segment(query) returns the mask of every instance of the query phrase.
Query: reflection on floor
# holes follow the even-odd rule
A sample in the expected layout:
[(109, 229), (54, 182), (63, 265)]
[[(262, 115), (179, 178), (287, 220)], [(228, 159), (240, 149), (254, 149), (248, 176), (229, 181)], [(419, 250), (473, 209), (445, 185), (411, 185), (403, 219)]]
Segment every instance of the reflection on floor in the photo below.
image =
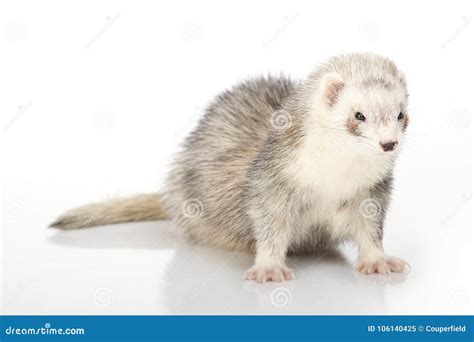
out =
[[(4, 311), (8, 313), (172, 314), (378, 314), (393, 313), (397, 308), (397, 299), (405, 296), (415, 284), (410, 284), (411, 274), (371, 275), (361, 275), (353, 271), (352, 265), (355, 255), (353, 247), (346, 246), (339, 251), (327, 252), (321, 255), (290, 257), (289, 266), (294, 269), (297, 279), (290, 282), (258, 284), (242, 280), (243, 273), (252, 263), (252, 256), (208, 247), (188, 245), (175, 230), (170, 222), (148, 222), (86, 229), (75, 231), (62, 231), (48, 229), (45, 240), (34, 248), (41, 249), (34, 260), (28, 259), (6, 268), (6, 279), (10, 278), (4, 291)], [(419, 309), (423, 310), (423, 292), (418, 292)]]

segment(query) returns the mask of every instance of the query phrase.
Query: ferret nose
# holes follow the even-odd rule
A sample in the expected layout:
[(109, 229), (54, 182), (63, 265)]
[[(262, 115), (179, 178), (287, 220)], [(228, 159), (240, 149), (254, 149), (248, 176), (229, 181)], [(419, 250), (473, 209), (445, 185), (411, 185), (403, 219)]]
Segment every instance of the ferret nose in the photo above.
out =
[(398, 143), (399, 142), (395, 142), (392, 141), (388, 142), (380, 142), (380, 144), (382, 148), (385, 152), (392, 151), (393, 151)]

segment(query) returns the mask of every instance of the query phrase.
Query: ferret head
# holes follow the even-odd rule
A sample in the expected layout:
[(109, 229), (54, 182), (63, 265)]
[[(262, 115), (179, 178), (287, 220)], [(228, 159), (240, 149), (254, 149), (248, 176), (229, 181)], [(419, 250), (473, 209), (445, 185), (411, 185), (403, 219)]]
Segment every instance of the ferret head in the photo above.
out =
[(325, 127), (329, 133), (337, 136), (338, 141), (344, 142), (342, 148), (351, 148), (357, 152), (387, 157), (392, 157), (397, 153), (403, 140), (408, 123), (407, 104), (408, 98), (405, 79), (403, 75), (389, 59), (370, 54), (350, 55), (342, 57), (327, 66), (319, 76), (319, 108), (323, 108)]

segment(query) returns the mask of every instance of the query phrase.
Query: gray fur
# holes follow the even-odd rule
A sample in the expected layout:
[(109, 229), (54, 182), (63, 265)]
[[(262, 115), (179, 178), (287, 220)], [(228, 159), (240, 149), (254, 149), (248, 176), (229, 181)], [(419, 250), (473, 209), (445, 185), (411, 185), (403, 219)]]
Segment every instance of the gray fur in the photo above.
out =
[[(336, 57), (321, 66), (303, 82), (297, 82), (283, 76), (275, 77), (271, 76), (248, 80), (219, 95), (208, 107), (196, 128), (185, 141), (172, 166), (164, 193), (165, 210), (191, 241), (230, 249), (257, 252), (264, 249), (279, 263), (284, 264), (284, 254), (312, 251), (332, 245), (352, 236), (332, 236), (330, 224), (320, 223), (306, 227), (301, 217), (315, 209), (316, 190), (303, 187), (285, 172), (287, 166), (295, 162), (295, 152), (300, 148), (307, 133), (306, 122), (312, 113), (310, 103), (318, 88), (321, 77), (327, 73), (336, 72), (345, 80), (345, 85), (337, 90), (343, 92), (350, 87), (377, 88), (386, 91), (401, 87), (406, 94), (405, 80), (392, 62), (385, 58), (369, 54), (353, 54)], [(338, 211), (351, 210), (356, 212), (360, 201), (366, 196), (374, 199), (383, 206), (373, 225), (377, 232), (373, 236), (374, 244), (382, 247), (383, 225), (391, 191), (392, 176), (390, 171), (378, 181), (361, 189), (357, 198), (341, 198)], [(279, 111), (291, 121), (291, 126), (280, 128), (274, 117)], [(53, 225), (61, 227), (61, 220), (72, 220), (67, 215)], [(98, 221), (103, 223), (120, 221), (109, 219)], [(121, 221), (131, 221), (131, 217), (123, 217)]]
[[(271, 114), (282, 108), (283, 103), (295, 90), (298, 84), (285, 77), (267, 77), (247, 81), (221, 94), (207, 109), (198, 126), (187, 139), (182, 150), (178, 155), (169, 176), (166, 194), (167, 210), (192, 241), (197, 241), (233, 249), (246, 250), (254, 250), (255, 238), (252, 221), (247, 212), (251, 186), (250, 181), (266, 168), (268, 172), (276, 172), (288, 152), (283, 145), (276, 142), (280, 137), (272, 133)], [(190, 199), (195, 199), (202, 204), (202, 214), (196, 218), (188, 218), (183, 211), (183, 203)], [(298, 134), (296, 126), (292, 131), (294, 135)], [(275, 161), (272, 157), (278, 155), (280, 159)], [(272, 148), (283, 149), (278, 152)]]

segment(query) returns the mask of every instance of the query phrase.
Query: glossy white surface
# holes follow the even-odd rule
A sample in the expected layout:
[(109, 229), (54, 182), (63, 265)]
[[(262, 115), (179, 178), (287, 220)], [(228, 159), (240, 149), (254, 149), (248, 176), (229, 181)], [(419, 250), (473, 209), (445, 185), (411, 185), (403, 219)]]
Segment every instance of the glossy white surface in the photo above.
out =
[[(251, 256), (209, 248), (190, 245), (183, 241), (169, 222), (153, 222), (112, 226), (65, 232), (49, 229), (37, 224), (38, 215), (7, 221), (8, 229), (4, 231), (3, 276), (2, 288), (3, 300), (3, 313), (14, 314), (427, 314), (472, 314), (472, 270), (467, 247), (467, 227), (451, 226), (443, 232), (438, 231), (428, 236), (408, 232), (408, 228), (388, 233), (387, 249), (408, 260), (412, 267), (411, 273), (406, 275), (394, 274), (386, 276), (375, 275), (367, 276), (357, 274), (350, 267), (355, 253), (352, 248), (345, 248), (342, 255), (291, 257), (289, 264), (295, 271), (297, 279), (291, 282), (258, 284), (241, 280), (244, 270), (252, 264)], [(468, 207), (458, 217), (468, 217)]]
[[(423, 314), (472, 314), (474, 305), (472, 202), (472, 116), (474, 109), (472, 93), (473, 25), (467, 13), (472, 13), (472, 2), (429, 3), (429, 14), (425, 2), (399, 2), (393, 6), (366, 1), (257, 1), (214, 2), (204, 1), (112, 1), (69, 3), (58, 1), (14, 1), (1, 5), (1, 115), (4, 138), (2, 152), (2, 214), (1, 274), (2, 312), (8, 314)], [(213, 96), (241, 79), (263, 73), (285, 72), (299, 79), (329, 56), (350, 51), (372, 51), (392, 57), (407, 74), (410, 97), (408, 137), (395, 172), (395, 190), (386, 226), (385, 251), (409, 262), (412, 268), (409, 275), (363, 276), (354, 273), (351, 267), (355, 255), (351, 245), (342, 249), (343, 255), (330, 258), (296, 257), (290, 260), (298, 279), (291, 282), (262, 285), (241, 281), (244, 271), (253, 263), (250, 256), (186, 244), (169, 222), (138, 223), (65, 232), (45, 228), (60, 212), (75, 206), (115, 196), (160, 191), (169, 161), (183, 137), (187, 134)]]

